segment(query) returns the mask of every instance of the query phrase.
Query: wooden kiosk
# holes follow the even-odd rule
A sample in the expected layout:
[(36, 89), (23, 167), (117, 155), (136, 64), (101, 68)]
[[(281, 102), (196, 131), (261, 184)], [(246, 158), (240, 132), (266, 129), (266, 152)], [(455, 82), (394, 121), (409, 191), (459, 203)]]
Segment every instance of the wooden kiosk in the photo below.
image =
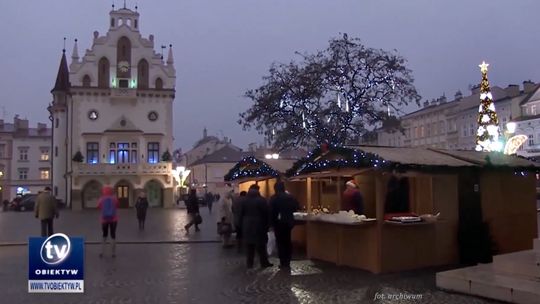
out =
[[(355, 180), (363, 196), (365, 216), (374, 220), (355, 223), (344, 223), (324, 221), (308, 215), (306, 219), (307, 257), (367, 270), (374, 273), (383, 273), (409, 270), (439, 265), (456, 264), (460, 262), (460, 248), (458, 242), (458, 231), (460, 227), (460, 205), (464, 196), (474, 193), (481, 199), (484, 209), (484, 220), (497, 219), (489, 224), (491, 233), (498, 249), (516, 251), (532, 247), (531, 240), (536, 236), (535, 187), (533, 174), (524, 176), (515, 174), (515, 170), (535, 170), (533, 163), (514, 157), (496, 156), (498, 162), (488, 164), (477, 161), (486, 157), (487, 153), (473, 152), (467, 157), (430, 149), (377, 147), (358, 146), (345, 148), (317, 148), (306, 158), (296, 163), (288, 173), (291, 180), (296, 181), (298, 197), (304, 199), (309, 214), (315, 209), (326, 208), (331, 212), (338, 212), (345, 182), (351, 179)], [(426, 215), (425, 220), (415, 223), (399, 223), (385, 220), (385, 204), (388, 182), (392, 177), (407, 181), (409, 211), (421, 215)], [(514, 217), (514, 224), (505, 221), (505, 228), (498, 227), (505, 217), (504, 212)], [(509, 207), (501, 207), (502, 200), (516, 196)], [(440, 217), (436, 218), (427, 216), (440, 212)], [(474, 181), (467, 177), (472, 175), (479, 178)], [(508, 238), (509, 233), (516, 233), (512, 238)], [(523, 223), (518, 223), (517, 217), (523, 219)], [(495, 193), (489, 191), (496, 187)]]

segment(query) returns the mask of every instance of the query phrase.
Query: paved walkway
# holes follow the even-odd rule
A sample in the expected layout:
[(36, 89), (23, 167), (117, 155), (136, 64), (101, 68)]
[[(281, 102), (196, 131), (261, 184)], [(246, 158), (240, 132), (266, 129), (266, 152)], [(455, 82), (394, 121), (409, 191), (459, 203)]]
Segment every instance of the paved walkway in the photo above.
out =
[[(425, 303), (480, 304), (497, 302), (440, 291), (435, 288), (435, 272), (441, 269), (434, 269), (387, 275), (375, 275), (362, 271), (303, 260), (293, 260), (291, 274), (281, 272), (276, 268), (245, 271), (244, 258), (231, 249), (224, 250), (218, 244), (206, 243), (188, 244), (127, 244), (118, 246), (118, 255), (115, 259), (108, 257), (102, 259), (98, 257), (100, 245), (86, 245), (85, 295), (27, 294), (27, 255), (25, 246), (0, 247), (0, 280), (2, 303), (94, 303), (106, 304), (113, 303), (142, 303), (146, 304), (169, 303), (319, 303)], [(376, 294), (414, 296), (417, 300), (375, 300)]]
[[(148, 210), (145, 231), (139, 231), (136, 216), (134, 209), (119, 209), (119, 222), (117, 230), (117, 238), (119, 242), (175, 242), (218, 241), (215, 218), (217, 210), (213, 210), (214, 214), (209, 214), (207, 208), (200, 208), (203, 221), (201, 231), (196, 233), (193, 226), (189, 234), (185, 233), (184, 227), (187, 222), (187, 215), (185, 209), (168, 209), (157, 208)], [(101, 242), (101, 229), (98, 210), (86, 210), (80, 211), (62, 210), (58, 219), (54, 223), (54, 231), (66, 233), (71, 236), (83, 236), (87, 242)], [(27, 243), (29, 236), (40, 236), (40, 221), (34, 218), (34, 212), (0, 212), (0, 244), (20, 244)]]
[[(244, 257), (236, 253), (235, 249), (224, 249), (216, 242), (215, 223), (207, 209), (203, 209), (204, 224), (200, 233), (186, 235), (183, 229), (186, 219), (184, 209), (152, 209), (149, 213), (146, 232), (138, 232), (134, 210), (120, 210), (119, 240), (132, 243), (118, 244), (118, 258), (98, 258), (100, 245), (87, 244), (85, 252), (85, 295), (27, 294), (27, 276), (28, 262), (26, 246), (0, 246), (0, 303), (127, 303), (294, 303), (463, 303), (480, 304), (497, 302), (438, 290), (435, 286), (435, 273), (444, 269), (440, 268), (386, 275), (375, 275), (362, 271), (299, 258), (292, 262), (292, 273), (280, 272), (276, 267), (264, 270), (246, 270)], [(83, 235), (87, 241), (96, 242), (100, 239), (98, 215), (96, 211), (85, 210), (81, 212), (64, 211), (56, 224), (57, 230), (73, 235)], [(0, 242), (25, 243), (29, 234), (38, 235), (39, 223), (31, 213), (9, 213), (0, 213)], [(389, 295), (399, 298), (396, 300), (388, 300)], [(404, 300), (399, 297), (412, 297), (416, 299)], [(165, 243), (152, 243), (159, 240)]]

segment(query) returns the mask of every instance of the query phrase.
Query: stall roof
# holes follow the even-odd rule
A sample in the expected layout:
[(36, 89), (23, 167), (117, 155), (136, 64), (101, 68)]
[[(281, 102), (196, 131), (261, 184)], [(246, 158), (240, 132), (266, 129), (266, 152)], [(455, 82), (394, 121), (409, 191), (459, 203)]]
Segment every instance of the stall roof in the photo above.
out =
[(424, 148), (385, 147), (375, 146), (350, 146), (352, 148), (377, 155), (383, 159), (390, 162), (405, 165), (434, 166), (461, 167), (467, 167), (476, 166), (476, 164), (433, 150)]
[(347, 171), (371, 168), (377, 170), (411, 170), (416, 171), (431, 170), (435, 168), (443, 169), (470, 168), (508, 168), (530, 170), (540, 170), (540, 165), (532, 161), (515, 156), (511, 156), (500, 153), (492, 153), (472, 151), (455, 151), (427, 148), (391, 147), (350, 145), (342, 148), (334, 147), (325, 149), (317, 148), (305, 158), (295, 163), (286, 174), (291, 177), (325, 176), (338, 175)]
[(490, 153), (473, 151), (461, 150), (451, 150), (433, 149), (432, 151), (466, 161), (477, 165), (484, 166), (510, 167), (515, 168), (524, 168), (531, 167), (540, 168), (539, 164), (530, 160), (516, 156), (511, 155), (507, 155), (500, 153)]
[(249, 179), (252, 180), (260, 180), (277, 177), (281, 174), (266, 163), (252, 156), (247, 156), (241, 160), (232, 168), (229, 171), (224, 177), (224, 180), (228, 182), (233, 181), (237, 181)]

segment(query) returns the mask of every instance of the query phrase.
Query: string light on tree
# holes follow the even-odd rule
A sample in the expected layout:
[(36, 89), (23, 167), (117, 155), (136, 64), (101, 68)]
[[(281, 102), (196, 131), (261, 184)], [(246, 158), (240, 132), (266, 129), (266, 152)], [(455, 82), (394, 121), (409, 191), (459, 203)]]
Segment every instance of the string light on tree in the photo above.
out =
[(476, 138), (476, 151), (484, 151), (489, 152), (502, 150), (503, 146), (501, 139), (498, 119), (493, 101), (493, 97), (490, 91), (490, 87), (487, 75), (489, 63), (483, 62), (479, 65), (482, 75), (480, 101), (478, 117), (477, 122), (478, 122), (478, 126)]

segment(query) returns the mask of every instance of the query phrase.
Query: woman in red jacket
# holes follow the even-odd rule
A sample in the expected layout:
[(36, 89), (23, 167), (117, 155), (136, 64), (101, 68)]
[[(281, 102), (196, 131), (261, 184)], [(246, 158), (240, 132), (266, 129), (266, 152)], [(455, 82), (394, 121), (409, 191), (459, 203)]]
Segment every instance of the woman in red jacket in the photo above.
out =
[(115, 252), (116, 246), (116, 231), (118, 218), (117, 215), (118, 201), (114, 194), (113, 190), (110, 186), (105, 186), (102, 190), (102, 195), (99, 200), (98, 205), (99, 210), (100, 208), (102, 231), (103, 232), (102, 249), (99, 257), (103, 257), (106, 248), (107, 238), (110, 230), (111, 239), (111, 243), (112, 257), (116, 256)]

